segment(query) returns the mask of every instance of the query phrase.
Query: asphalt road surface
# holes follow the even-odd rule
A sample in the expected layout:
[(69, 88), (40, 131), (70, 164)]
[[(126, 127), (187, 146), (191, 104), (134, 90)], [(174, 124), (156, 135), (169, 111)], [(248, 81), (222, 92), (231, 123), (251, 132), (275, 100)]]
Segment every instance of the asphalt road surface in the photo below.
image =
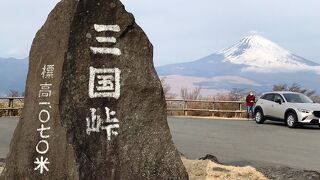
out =
[(5, 117), (0, 117), (0, 158), (5, 158), (7, 154), (9, 151), (10, 142), (14, 132), (15, 127), (17, 126), (18, 120), (20, 118), (9, 117), (3, 118)]
[(307, 170), (312, 170), (320, 172), (320, 130), (318, 126), (310, 126), (297, 129), (289, 129), (283, 124), (268, 122), (262, 125), (258, 125), (253, 121), (225, 120), (191, 119), (181, 118), (169, 118), (168, 121), (173, 137), (175, 143), (180, 152), (190, 158), (197, 159), (208, 154), (215, 155), (222, 163), (232, 165), (241, 165), (239, 166), (250, 165), (255, 167), (276, 166), (285, 166)]
[[(298, 129), (290, 129), (282, 124), (265, 122), (267, 124), (259, 125), (252, 121), (226, 120), (195, 119), (185, 118), (169, 118), (168, 120), (175, 144), (179, 150), (189, 158), (197, 159), (208, 154), (215, 155), (222, 163), (232, 165), (241, 165), (239, 166), (250, 165), (255, 167), (274, 166), (286, 166), (294, 168), (310, 170), (320, 171), (320, 129), (316, 126), (310, 126)], [(5, 158), (9, 150), (9, 145), (15, 128), (19, 118), (0, 118), (0, 158)]]

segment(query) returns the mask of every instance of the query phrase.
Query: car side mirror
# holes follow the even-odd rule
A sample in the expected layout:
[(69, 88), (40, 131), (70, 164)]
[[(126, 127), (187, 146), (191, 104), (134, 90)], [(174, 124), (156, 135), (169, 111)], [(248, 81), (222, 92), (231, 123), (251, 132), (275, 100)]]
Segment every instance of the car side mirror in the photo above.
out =
[(275, 102), (281, 105), (282, 103), (281, 99), (276, 99)]

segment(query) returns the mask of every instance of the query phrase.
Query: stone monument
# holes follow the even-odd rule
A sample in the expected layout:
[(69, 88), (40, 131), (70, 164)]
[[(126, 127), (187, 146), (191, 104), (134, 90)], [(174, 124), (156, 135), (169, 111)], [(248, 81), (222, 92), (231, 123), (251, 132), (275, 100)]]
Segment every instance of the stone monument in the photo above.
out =
[(14, 134), (2, 179), (88, 179), (92, 180), (109, 179), (137, 180), (148, 179), (189, 179), (179, 155), (174, 146), (166, 118), (166, 104), (161, 84), (153, 65), (153, 48), (146, 35), (135, 22), (133, 15), (127, 12), (119, 0), (62, 0), (50, 14), (47, 21), (35, 37), (31, 48), (29, 69), (26, 89), (25, 106), (21, 119)]

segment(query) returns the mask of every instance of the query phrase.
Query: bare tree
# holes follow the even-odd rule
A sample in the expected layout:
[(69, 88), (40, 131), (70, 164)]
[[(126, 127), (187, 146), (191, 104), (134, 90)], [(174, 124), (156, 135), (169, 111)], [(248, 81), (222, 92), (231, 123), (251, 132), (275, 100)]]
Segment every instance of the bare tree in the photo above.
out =
[(181, 88), (180, 93), (181, 98), (184, 100), (196, 100), (201, 98), (201, 87), (196, 87), (198, 88), (193, 89), (190, 93), (187, 88)]
[(234, 101), (239, 101), (243, 99), (245, 99), (243, 98), (247, 95), (246, 94), (244, 89), (233, 88), (229, 93), (228, 96), (229, 94), (229, 99), (227, 100)]
[(278, 85), (274, 85), (273, 87), (273, 91), (286, 91), (288, 89), (287, 84), (280, 84)]
[(216, 94), (215, 96), (211, 98), (211, 100), (220, 101), (239, 101), (244, 100), (247, 94), (248, 93), (244, 90), (246, 89), (233, 88), (232, 90), (228, 92), (220, 93)]
[(188, 93), (188, 89), (186, 88), (181, 88), (180, 93), (181, 98), (185, 100), (187, 99)]
[(18, 97), (19, 95), (19, 91), (15, 90), (8, 90), (10, 91), (9, 94), (10, 97)]
[(163, 77), (159, 80), (161, 80), (161, 82), (163, 89), (165, 95), (167, 95), (169, 92), (171, 88), (170, 85), (166, 83), (166, 77)]
[(297, 83), (293, 83), (289, 88), (288, 86), (288, 90), (292, 92), (296, 92), (303, 93), (307, 91), (306, 89), (302, 89), (302, 87)]
[(201, 87), (196, 87), (198, 88), (193, 89), (192, 93), (190, 95), (190, 99), (192, 99), (196, 100), (201, 98)]
[(309, 97), (317, 96), (315, 95), (316, 93), (316, 91), (314, 90), (310, 90), (306, 92), (305, 93), (303, 93)]
[(316, 91), (314, 90), (309, 89), (301, 87), (302, 86), (297, 83), (294, 83), (290, 86), (289, 86), (286, 84), (274, 85), (273, 88), (274, 91), (287, 91), (296, 92), (304, 94), (309, 97), (313, 99), (315, 97)]
[(167, 83), (166, 82), (166, 77), (163, 77), (159, 80), (161, 80), (161, 82), (163, 89), (164, 94), (166, 99), (173, 99), (177, 96), (174, 94), (170, 93), (171, 88), (169, 84)]
[(218, 101), (229, 101), (230, 100), (230, 96), (229, 93), (217, 93), (216, 95), (211, 98), (211, 100)]
[(313, 96), (312, 99), (314, 102), (319, 103), (320, 103), (320, 96)]

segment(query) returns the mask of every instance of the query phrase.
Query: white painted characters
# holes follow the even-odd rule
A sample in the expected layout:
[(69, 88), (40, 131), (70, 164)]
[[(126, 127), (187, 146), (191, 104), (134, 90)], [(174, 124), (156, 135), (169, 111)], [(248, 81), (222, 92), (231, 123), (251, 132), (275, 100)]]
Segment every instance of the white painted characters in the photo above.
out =
[(54, 76), (54, 65), (44, 65), (42, 69), (42, 71), (41, 75), (43, 79), (52, 79)]
[(37, 165), (34, 169), (35, 171), (39, 171), (41, 175), (42, 173), (43, 175), (45, 169), (45, 171), (49, 171), (48, 166), (46, 165), (50, 163), (48, 158), (46, 156), (44, 159), (43, 155), (44, 156), (48, 153), (49, 149), (49, 144), (48, 140), (50, 137), (49, 133), (51, 128), (50, 126), (46, 126), (46, 124), (50, 121), (51, 117), (51, 114), (49, 110), (43, 109), (39, 112), (38, 117), (39, 122), (40, 120), (41, 126), (41, 127), (37, 129), (37, 133), (38, 131), (41, 139), (37, 144), (35, 149), (37, 153), (40, 155), (40, 160), (39, 157), (36, 157), (36, 161), (34, 161), (34, 164)]
[(89, 97), (92, 98), (104, 98), (106, 97), (118, 99), (120, 96), (120, 78), (121, 72), (122, 71), (117, 68), (110, 68), (98, 69), (90, 66), (89, 90)]
[(39, 170), (40, 174), (43, 174), (44, 170), (49, 171), (48, 166), (47, 168), (47, 164), (51, 164), (50, 163), (48, 160), (48, 158), (43, 158), (45, 157), (41, 156), (40, 159), (37, 157), (35, 162), (33, 163), (37, 165), (34, 169), (35, 171)]
[(39, 96), (39, 100), (38, 104), (40, 109), (38, 116), (38, 120), (40, 124), (40, 127), (36, 130), (39, 134), (39, 140), (35, 148), (36, 153), (37, 151), (37, 155), (35, 158), (34, 162), (35, 166), (34, 171), (38, 171), (41, 175), (43, 175), (45, 171), (49, 171), (48, 165), (50, 164), (48, 156), (48, 154), (50, 147), (49, 141), (51, 132), (52, 131), (49, 122), (51, 119), (52, 108), (51, 103), (51, 97), (53, 93), (53, 84), (50, 84), (53, 82), (55, 66), (54, 64), (49, 64), (51, 65), (43, 64), (45, 65), (41, 65), (42, 69), (41, 76), (42, 80), (40, 84)]
[[(89, 94), (88, 92), (90, 98), (113, 98), (118, 100), (120, 96), (120, 89), (121, 85), (120, 80), (121, 70), (117, 68), (99, 68), (90, 67), (89, 88)], [(99, 133), (102, 131), (106, 131), (107, 135), (107, 140), (110, 141), (112, 136), (118, 136), (119, 120), (115, 118), (116, 112), (111, 110), (107, 107), (105, 107), (106, 118), (102, 119), (102, 118), (97, 112), (97, 108), (90, 108), (91, 113), (91, 117), (86, 118), (87, 126), (86, 132), (89, 136), (92, 132)], [(121, 50), (113, 46), (117, 43), (117, 38), (108, 34), (114, 33), (118, 33), (122, 30), (119, 25), (108, 25), (94, 24), (94, 29), (97, 34), (104, 34), (104, 36), (99, 36), (94, 39), (104, 47), (96, 47), (90, 46), (90, 49), (93, 54), (110, 55), (121, 56)], [(91, 38), (91, 34), (87, 33), (87, 38)]]
[(39, 97), (44, 97), (46, 98), (51, 97), (52, 91), (51, 89), (52, 85), (52, 84), (44, 83), (45, 84), (40, 84)]
[(102, 119), (100, 115), (97, 115), (97, 109), (93, 108), (90, 108), (91, 114), (91, 118), (86, 118), (87, 124), (86, 134), (90, 135), (92, 131), (93, 132), (99, 133), (101, 129), (103, 131), (104, 129), (107, 133), (107, 140), (110, 141), (112, 136), (117, 136), (118, 134), (119, 133), (115, 130), (119, 128), (119, 120), (113, 116), (117, 115), (115, 111), (111, 111), (108, 107), (105, 107), (106, 118), (104, 119)]
[[(97, 54), (109, 54), (119, 56), (121, 55), (121, 51), (119, 48), (109, 47), (92, 47), (91, 45), (90, 49), (92, 53)], [(94, 24), (94, 28), (96, 32), (120, 32), (121, 30), (119, 25), (102, 25)], [(115, 37), (96, 37), (97, 42), (102, 43), (109, 43), (115, 44), (117, 41)]]

